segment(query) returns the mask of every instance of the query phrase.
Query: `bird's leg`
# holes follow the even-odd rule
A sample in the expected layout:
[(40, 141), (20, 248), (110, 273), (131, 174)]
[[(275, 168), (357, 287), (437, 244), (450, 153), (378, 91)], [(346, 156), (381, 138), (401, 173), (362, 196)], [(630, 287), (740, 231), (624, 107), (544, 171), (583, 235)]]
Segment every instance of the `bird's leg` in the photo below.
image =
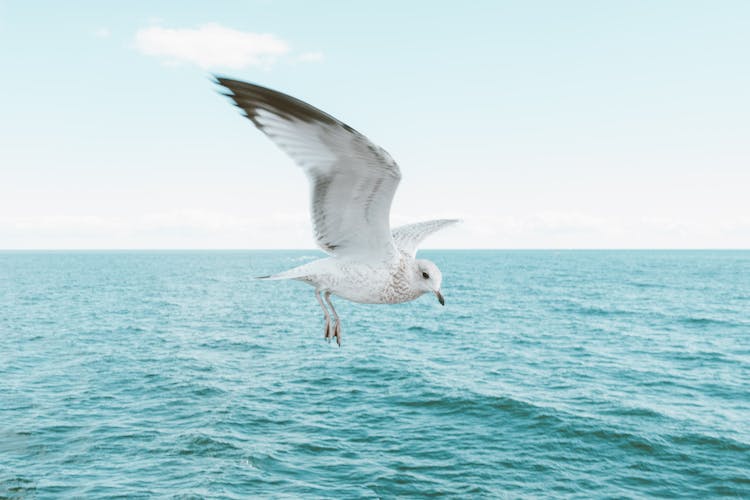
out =
[(336, 339), (338, 346), (341, 346), (341, 331), (340, 320), (330, 299), (330, 292), (325, 292), (325, 298), (326, 302), (330, 308), (335, 320), (335, 324), (333, 328), (333, 335)]
[(324, 304), (320, 294), (320, 291), (316, 288), (315, 293), (316, 298), (324, 312), (325, 317), (324, 338), (330, 342), (330, 339), (332, 335), (333, 331), (330, 319), (330, 316), (328, 311)]

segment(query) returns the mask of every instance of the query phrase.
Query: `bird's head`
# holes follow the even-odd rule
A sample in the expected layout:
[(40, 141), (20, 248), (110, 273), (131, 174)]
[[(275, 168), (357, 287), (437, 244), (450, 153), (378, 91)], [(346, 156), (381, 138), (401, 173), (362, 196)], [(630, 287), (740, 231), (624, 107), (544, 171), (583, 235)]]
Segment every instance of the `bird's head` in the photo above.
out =
[(434, 293), (438, 299), (442, 306), (445, 304), (444, 299), (441, 293), (441, 289), (442, 275), (438, 267), (431, 261), (418, 258), (415, 262), (415, 275), (414, 280), (418, 289), (424, 293)]

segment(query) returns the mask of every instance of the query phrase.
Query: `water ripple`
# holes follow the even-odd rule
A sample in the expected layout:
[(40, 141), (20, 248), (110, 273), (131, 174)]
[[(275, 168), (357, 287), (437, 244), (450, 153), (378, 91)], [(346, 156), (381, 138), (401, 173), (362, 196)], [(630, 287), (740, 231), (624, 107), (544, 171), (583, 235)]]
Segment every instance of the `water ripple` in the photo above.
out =
[(114, 497), (231, 498), (266, 497), (384, 498), (438, 496), (458, 498), (599, 497), (750, 497), (750, 322), (746, 314), (750, 287), (750, 252), (424, 252), (444, 270), (445, 309), (428, 298), (390, 308), (335, 302), (344, 322), (344, 347), (338, 348), (322, 341), (322, 317), (310, 290), (299, 283), (258, 283), (249, 277), (315, 258), (310, 252), (0, 252), (0, 498)]

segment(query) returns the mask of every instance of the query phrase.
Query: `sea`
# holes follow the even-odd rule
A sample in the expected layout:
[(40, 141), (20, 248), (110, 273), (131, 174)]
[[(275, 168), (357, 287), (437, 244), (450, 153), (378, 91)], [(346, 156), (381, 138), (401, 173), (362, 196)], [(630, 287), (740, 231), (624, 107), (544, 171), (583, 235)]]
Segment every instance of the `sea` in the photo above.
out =
[(310, 287), (300, 282), (262, 282), (252, 277), (281, 271), (322, 256), (317, 250), (299, 251), (0, 251), (0, 498), (618, 498), (750, 498), (750, 251), (423, 251), (419, 256), (433, 260), (442, 269), (445, 308), (431, 295), (401, 305), (364, 305), (333, 299), (343, 323), (343, 346), (323, 340), (323, 316)]

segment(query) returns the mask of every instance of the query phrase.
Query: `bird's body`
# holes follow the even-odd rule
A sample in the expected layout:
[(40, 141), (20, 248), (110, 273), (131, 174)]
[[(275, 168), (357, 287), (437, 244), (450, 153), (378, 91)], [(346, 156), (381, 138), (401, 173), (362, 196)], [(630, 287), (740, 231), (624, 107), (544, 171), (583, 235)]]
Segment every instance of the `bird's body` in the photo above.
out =
[(319, 290), (354, 302), (370, 304), (391, 304), (407, 302), (415, 299), (428, 291), (414, 286), (411, 278), (414, 259), (407, 255), (403, 255), (398, 259), (385, 265), (348, 259), (339, 259), (332, 257), (319, 259), (265, 279), (293, 279), (307, 283)]
[(341, 344), (341, 325), (329, 296), (335, 295), (355, 302), (373, 304), (390, 304), (411, 301), (426, 293), (434, 293), (444, 305), (440, 289), (442, 278), (440, 271), (431, 261), (415, 259), (417, 246), (424, 238), (443, 227), (458, 221), (445, 219), (406, 225), (391, 230), (389, 219), (391, 202), (401, 177), (400, 168), (386, 151), (370, 142), (367, 138), (352, 128), (320, 110), (291, 96), (252, 84), (219, 77), (216, 81), (231, 91), (228, 95), (253, 123), (291, 157), (307, 174), (311, 187), (311, 214), (316, 242), (331, 256), (261, 279), (295, 279), (312, 285), (326, 319), (325, 339), (335, 338)]

